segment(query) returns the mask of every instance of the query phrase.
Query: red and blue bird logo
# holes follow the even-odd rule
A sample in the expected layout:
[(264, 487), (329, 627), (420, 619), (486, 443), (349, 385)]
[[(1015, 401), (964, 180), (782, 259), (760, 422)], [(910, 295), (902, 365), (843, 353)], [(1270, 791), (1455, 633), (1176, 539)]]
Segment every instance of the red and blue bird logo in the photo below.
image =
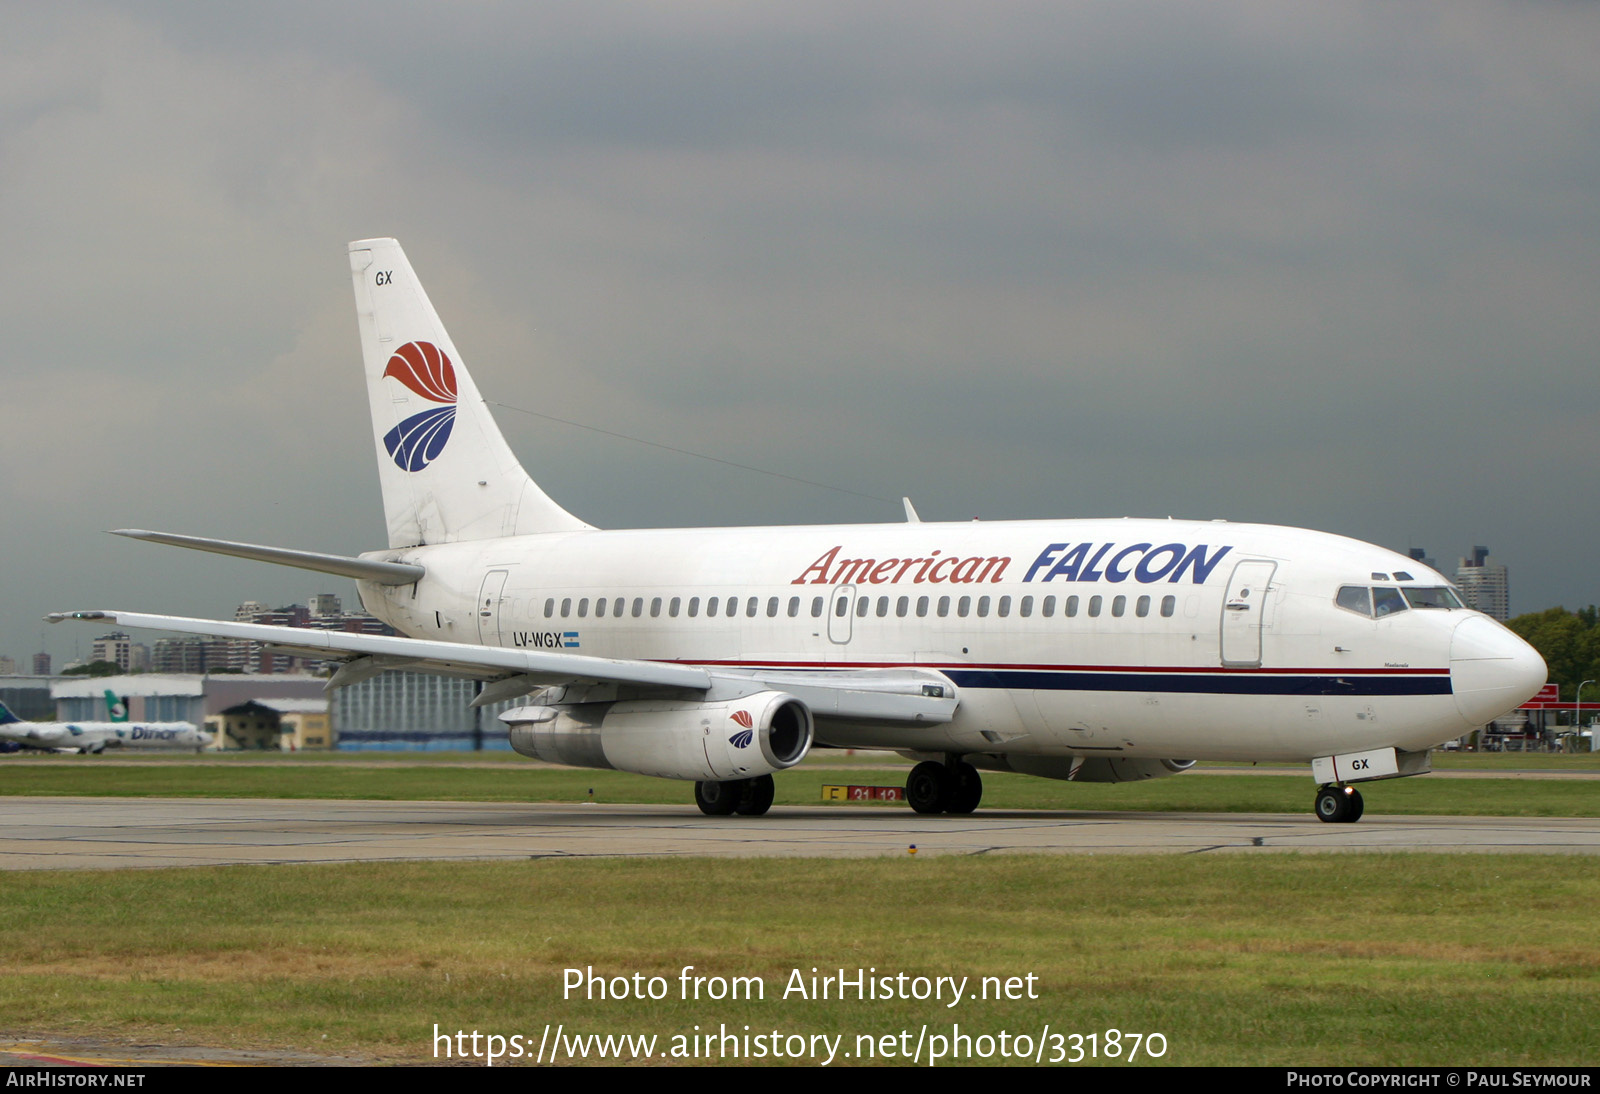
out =
[(383, 437), (386, 449), (400, 468), (412, 472), (423, 469), (439, 456), (450, 436), (456, 416), (457, 388), (453, 365), (446, 354), (430, 342), (410, 342), (398, 349), (390, 359), (383, 375), (395, 379), (422, 398), (442, 405), (407, 417)]

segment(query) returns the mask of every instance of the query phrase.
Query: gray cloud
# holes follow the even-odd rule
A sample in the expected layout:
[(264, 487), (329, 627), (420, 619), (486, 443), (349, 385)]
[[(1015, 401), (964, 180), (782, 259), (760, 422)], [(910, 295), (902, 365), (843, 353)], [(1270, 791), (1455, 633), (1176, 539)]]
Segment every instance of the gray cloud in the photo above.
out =
[[(8, 5), (0, 70), (0, 328), (6, 332), (5, 555), (14, 576), (0, 595), (0, 652), (29, 653), (41, 611), (88, 603), (217, 615), (245, 597), (303, 599), (315, 578), (157, 552), (98, 534), (129, 523), (352, 552), (377, 542), (380, 521), (341, 244), (370, 234), (400, 236), (486, 394), (506, 403), (890, 498), (909, 490), (928, 517), (1172, 514), (1301, 523), (1450, 558), (1483, 541), (1512, 566), (1515, 608), (1594, 602), (1587, 469), (1596, 464), (1594, 274), (1600, 266), (1600, 76), (1593, 67), (1600, 17), (1587, 5), (1349, 4), (1315, 10), (1236, 4), (540, 5)], [(604, 525), (896, 519), (896, 507), (691, 460), (510, 412), (502, 424), (530, 468), (563, 503)]]

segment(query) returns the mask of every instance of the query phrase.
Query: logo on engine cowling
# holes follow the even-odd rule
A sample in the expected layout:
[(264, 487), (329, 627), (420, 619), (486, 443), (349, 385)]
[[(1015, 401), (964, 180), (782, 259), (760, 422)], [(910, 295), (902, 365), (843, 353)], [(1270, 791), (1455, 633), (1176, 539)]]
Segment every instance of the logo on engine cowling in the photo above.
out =
[(753, 719), (747, 711), (741, 710), (731, 714), (729, 718), (745, 728), (728, 739), (734, 747), (742, 749), (750, 746), (753, 740)]

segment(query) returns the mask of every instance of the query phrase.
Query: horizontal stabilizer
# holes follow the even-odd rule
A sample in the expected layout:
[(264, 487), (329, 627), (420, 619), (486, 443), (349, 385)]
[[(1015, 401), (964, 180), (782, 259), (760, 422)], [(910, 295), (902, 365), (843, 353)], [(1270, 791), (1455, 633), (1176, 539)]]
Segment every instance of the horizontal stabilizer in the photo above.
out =
[(367, 559), (135, 529), (120, 529), (110, 534), (146, 541), (177, 546), (373, 582), (384, 585), (416, 584), (426, 572), (421, 565)]

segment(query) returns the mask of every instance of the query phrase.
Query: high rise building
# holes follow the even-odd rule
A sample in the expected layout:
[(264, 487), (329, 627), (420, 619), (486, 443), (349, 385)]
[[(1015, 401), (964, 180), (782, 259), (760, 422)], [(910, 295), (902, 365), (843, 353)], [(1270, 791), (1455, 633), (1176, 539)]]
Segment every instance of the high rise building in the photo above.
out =
[(36, 676), (51, 676), (52, 662), (51, 655), (46, 652), (39, 652), (32, 656), (32, 674)]
[(1509, 619), (1509, 572), (1504, 565), (1487, 563), (1489, 549), (1484, 546), (1474, 546), (1471, 558), (1461, 558), (1456, 573), (1456, 581), (1468, 605), (1503, 622)]
[(93, 641), (91, 662), (114, 662), (122, 673), (130, 672), (133, 643), (127, 634), (119, 632), (112, 632)]

